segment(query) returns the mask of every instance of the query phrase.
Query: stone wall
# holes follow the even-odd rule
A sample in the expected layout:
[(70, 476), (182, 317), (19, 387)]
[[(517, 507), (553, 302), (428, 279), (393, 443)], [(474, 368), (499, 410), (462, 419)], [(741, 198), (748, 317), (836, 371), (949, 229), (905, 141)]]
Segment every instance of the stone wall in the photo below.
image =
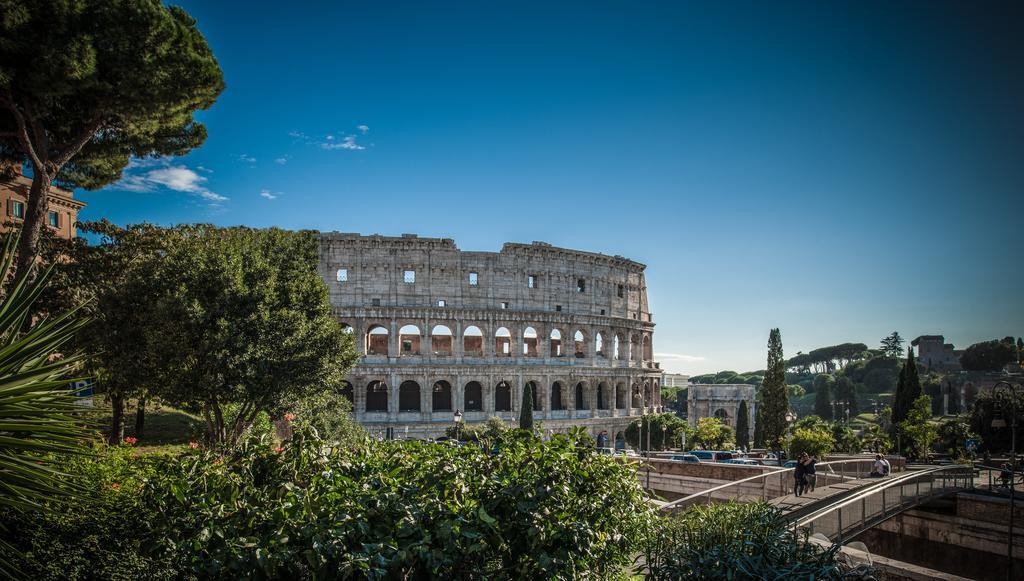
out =
[(660, 411), (660, 368), (653, 358), (653, 319), (648, 307), (643, 265), (621, 257), (557, 248), (544, 243), (505, 244), (500, 252), (463, 252), (449, 239), (326, 233), (321, 235), (320, 269), (336, 316), (354, 334), (361, 360), (348, 379), (346, 391), (352, 400), (356, 418), (369, 427), (395, 427), (416, 437), (442, 434), (458, 409), (468, 423), (496, 416), (510, 421), (518, 417), (524, 385), (530, 384), (535, 392), (535, 416), (550, 431), (563, 431), (577, 424), (596, 434), (606, 429), (612, 438), (643, 410)]
[(717, 417), (731, 427), (736, 428), (736, 419), (741, 401), (747, 401), (749, 435), (752, 441), (756, 411), (755, 386), (744, 384), (692, 384), (688, 389), (687, 404), (688, 418), (691, 425), (695, 425), (700, 418), (707, 417)]

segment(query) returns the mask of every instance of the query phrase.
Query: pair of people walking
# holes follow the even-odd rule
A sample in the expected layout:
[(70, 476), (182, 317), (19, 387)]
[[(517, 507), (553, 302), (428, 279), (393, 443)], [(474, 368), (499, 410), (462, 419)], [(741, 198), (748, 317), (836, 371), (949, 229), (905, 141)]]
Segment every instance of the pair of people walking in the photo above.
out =
[(794, 494), (799, 497), (806, 492), (814, 490), (816, 482), (816, 468), (817, 458), (806, 453), (802, 453), (797, 460), (797, 464), (794, 468)]

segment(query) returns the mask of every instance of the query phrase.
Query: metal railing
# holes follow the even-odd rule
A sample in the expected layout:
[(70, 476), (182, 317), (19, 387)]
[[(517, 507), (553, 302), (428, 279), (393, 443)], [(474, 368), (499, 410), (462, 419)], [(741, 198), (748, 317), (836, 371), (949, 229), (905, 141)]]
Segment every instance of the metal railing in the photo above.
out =
[[(664, 505), (661, 509), (672, 511), (703, 503), (710, 505), (714, 500), (725, 501), (731, 500), (740, 501), (766, 500), (774, 496), (769, 495), (769, 480), (778, 478), (778, 485), (772, 489), (779, 492), (776, 496), (784, 496), (793, 490), (793, 468), (779, 468), (772, 471), (724, 484), (687, 496)], [(874, 460), (869, 458), (833, 461), (816, 464), (816, 488), (855, 479), (865, 478), (870, 475)]]
[(810, 534), (820, 533), (840, 544), (883, 521), (904, 511), (937, 497), (973, 488), (974, 478), (972, 466), (964, 465), (951, 465), (912, 471), (868, 486), (852, 495), (826, 504), (819, 503), (790, 514), (793, 528), (807, 528)]

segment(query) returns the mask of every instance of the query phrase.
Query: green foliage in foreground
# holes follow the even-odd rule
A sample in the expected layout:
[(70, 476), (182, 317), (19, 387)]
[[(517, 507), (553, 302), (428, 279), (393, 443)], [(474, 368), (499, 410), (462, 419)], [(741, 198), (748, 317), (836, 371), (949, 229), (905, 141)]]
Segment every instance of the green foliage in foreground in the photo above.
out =
[(692, 507), (679, 518), (667, 519), (653, 532), (645, 556), (650, 579), (839, 579), (849, 574), (836, 561), (837, 545), (827, 550), (806, 542), (806, 532), (794, 533), (781, 518), (779, 509), (766, 503), (726, 504)]
[[(77, 579), (97, 574), (107, 578), (283, 578), (287, 579), (484, 577), (495, 578), (537, 578), (614, 577), (625, 571), (642, 548), (643, 531), (650, 529), (653, 516), (630, 466), (577, 445), (578, 434), (554, 436), (548, 443), (517, 430), (501, 440), (500, 454), (471, 444), (463, 447), (415, 442), (368, 443), (353, 449), (335, 449), (299, 425), (292, 440), (279, 449), (267, 440), (248, 440), (228, 453), (193, 451), (176, 458), (116, 458), (130, 465), (114, 474), (94, 476), (94, 497), (73, 513), (43, 521), (11, 520), (11, 514), (0, 518), (18, 530), (16, 538), (29, 555), (22, 567), (36, 579)], [(109, 456), (91, 465), (111, 464)]]

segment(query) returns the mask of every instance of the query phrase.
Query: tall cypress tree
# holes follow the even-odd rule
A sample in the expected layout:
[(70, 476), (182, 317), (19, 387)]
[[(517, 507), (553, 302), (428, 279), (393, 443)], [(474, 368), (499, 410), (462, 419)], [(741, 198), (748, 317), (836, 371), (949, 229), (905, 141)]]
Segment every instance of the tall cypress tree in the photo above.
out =
[(786, 416), (789, 410), (788, 395), (785, 380), (785, 363), (780, 330), (775, 328), (771, 330), (768, 345), (767, 365), (762, 388), (763, 404), (759, 407), (762, 412), (759, 423), (762, 427), (765, 446), (770, 449), (775, 450), (781, 449), (783, 438), (787, 428)]
[(519, 421), (519, 428), (533, 431), (534, 420), (533, 415), (534, 406), (533, 401), (532, 384), (528, 382), (524, 387), (522, 399), (521, 410)]
[(749, 415), (746, 401), (742, 400), (737, 410), (736, 431), (736, 444), (742, 449), (746, 449), (749, 445)]
[(900, 373), (894, 398), (892, 418), (893, 425), (903, 422), (912, 408), (915, 400), (922, 395), (922, 390), (919, 376), (914, 357), (912, 348), (908, 348), (908, 354), (907, 359)]

